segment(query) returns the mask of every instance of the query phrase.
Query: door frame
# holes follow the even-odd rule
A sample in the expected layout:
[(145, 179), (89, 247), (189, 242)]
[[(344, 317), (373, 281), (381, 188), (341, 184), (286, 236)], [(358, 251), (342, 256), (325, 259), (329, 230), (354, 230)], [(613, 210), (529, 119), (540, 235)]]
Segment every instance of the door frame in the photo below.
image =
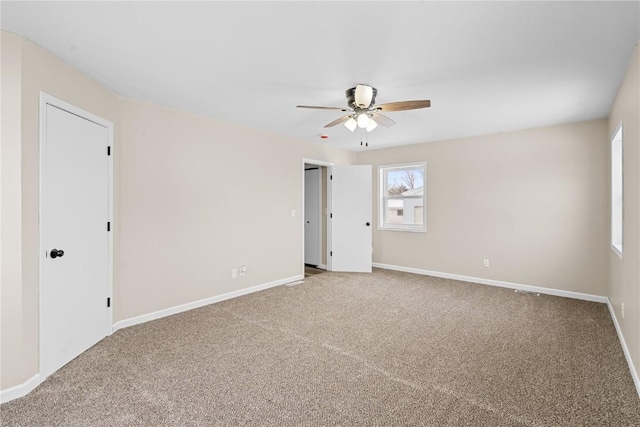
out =
[[(322, 263), (323, 228), (322, 199), (322, 166), (319, 166), (311, 164), (304, 164), (313, 168), (309, 168), (305, 167), (305, 175), (304, 179), (305, 191), (303, 203), (304, 203), (303, 216), (303, 220), (306, 224), (307, 213), (306, 210), (307, 196), (306, 192), (307, 182), (307, 171), (312, 170), (318, 170), (317, 197), (318, 207), (317, 211), (319, 224), (318, 225), (318, 231), (316, 236), (317, 242), (318, 255), (320, 259), (319, 259), (315, 266), (320, 267), (324, 266), (326, 269), (326, 265)], [(304, 241), (305, 245), (305, 261), (307, 260), (306, 257), (307, 236), (305, 227), (304, 231), (305, 235)]]
[[(302, 189), (301, 208), (301, 218), (300, 222), (301, 230), (301, 258), (302, 274), (304, 277), (305, 255), (305, 233), (304, 229), (305, 219), (305, 212), (304, 208), (305, 202), (305, 164), (322, 167), (323, 165), (327, 170), (326, 183), (325, 183), (327, 190), (327, 209), (331, 212), (331, 188), (329, 184), (330, 182), (330, 169), (335, 163), (305, 158), (303, 158), (301, 165), (301, 174), (302, 178), (301, 185)], [(326, 231), (322, 226), (322, 220), (323, 216), (326, 216), (326, 212), (322, 213), (322, 203), (320, 203), (321, 216), (320, 233), (326, 240), (326, 265), (327, 271), (331, 271), (331, 259), (330, 255), (331, 249), (331, 236), (330, 232), (331, 228), (331, 222), (328, 217)], [(322, 184), (322, 179), (320, 179), (320, 183)], [(322, 193), (321, 191), (320, 197), (322, 197)], [(321, 240), (320, 245), (323, 244)]]
[(43, 304), (42, 287), (44, 277), (43, 268), (46, 257), (46, 247), (43, 241), (44, 231), (44, 225), (43, 221), (45, 210), (44, 204), (46, 167), (46, 139), (47, 105), (55, 107), (106, 128), (108, 132), (108, 144), (112, 153), (108, 158), (108, 220), (112, 224), (111, 230), (108, 234), (108, 251), (107, 284), (108, 298), (111, 298), (111, 304), (108, 308), (108, 316), (105, 328), (105, 336), (111, 335), (113, 322), (113, 241), (114, 183), (113, 163), (114, 151), (114, 130), (113, 123), (87, 111), (59, 99), (44, 92), (40, 92), (39, 97), (39, 226), (38, 230), (39, 236), (39, 262), (38, 285), (39, 300), (38, 304), (39, 328), (38, 334), (39, 350), (39, 365), (40, 381), (46, 380), (44, 368), (43, 323), (42, 308)]

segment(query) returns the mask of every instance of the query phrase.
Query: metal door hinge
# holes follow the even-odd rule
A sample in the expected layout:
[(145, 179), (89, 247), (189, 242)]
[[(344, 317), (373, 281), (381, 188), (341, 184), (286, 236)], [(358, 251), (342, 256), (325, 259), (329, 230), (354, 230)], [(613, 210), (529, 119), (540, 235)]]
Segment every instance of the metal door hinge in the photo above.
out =
[(107, 307), (111, 307), (111, 303), (110, 298), (107, 298)]
[(332, 251), (330, 251), (330, 256), (332, 256)]
[(331, 212), (330, 214), (330, 218), (333, 218), (333, 214)]
[(111, 154), (111, 148), (109, 145), (107, 148), (107, 155), (110, 156)]
[(107, 230), (108, 232), (111, 231), (110, 228), (110, 222), (108, 222), (107, 225)]
[(331, 176), (330, 174), (330, 180), (334, 179), (333, 178), (332, 174)]

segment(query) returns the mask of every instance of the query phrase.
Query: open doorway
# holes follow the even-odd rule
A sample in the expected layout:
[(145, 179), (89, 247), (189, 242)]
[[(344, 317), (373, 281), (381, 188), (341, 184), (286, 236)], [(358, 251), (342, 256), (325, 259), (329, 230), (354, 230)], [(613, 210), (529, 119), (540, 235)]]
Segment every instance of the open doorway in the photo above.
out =
[(302, 213), (303, 227), (303, 264), (305, 277), (326, 271), (328, 263), (328, 199), (328, 172), (327, 163), (305, 159), (303, 165), (303, 209)]
[[(300, 223), (302, 230), (301, 265), (303, 272), (307, 263), (305, 252), (306, 245), (314, 245), (312, 250), (316, 250), (320, 245), (320, 257), (309, 262), (319, 270), (349, 272), (372, 272), (372, 235), (371, 231), (372, 203), (372, 165), (336, 165), (326, 162), (304, 159), (301, 165), (302, 181), (302, 213)], [(305, 209), (307, 199), (305, 190), (307, 185), (306, 169), (317, 169), (320, 177), (319, 186), (320, 201), (316, 196), (308, 200), (315, 203), (307, 211), (320, 211), (318, 224), (319, 232), (315, 231), (311, 239), (305, 239), (307, 220)]]

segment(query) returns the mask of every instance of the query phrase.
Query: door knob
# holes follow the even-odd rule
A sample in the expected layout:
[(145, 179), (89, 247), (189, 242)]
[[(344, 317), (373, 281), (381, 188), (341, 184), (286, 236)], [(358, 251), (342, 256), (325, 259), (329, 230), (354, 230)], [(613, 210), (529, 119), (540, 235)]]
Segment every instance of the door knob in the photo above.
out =
[(61, 257), (64, 256), (64, 251), (62, 250), (52, 249), (50, 253), (51, 258)]
[(366, 225), (367, 227), (370, 226), (370, 222), (366, 222)]

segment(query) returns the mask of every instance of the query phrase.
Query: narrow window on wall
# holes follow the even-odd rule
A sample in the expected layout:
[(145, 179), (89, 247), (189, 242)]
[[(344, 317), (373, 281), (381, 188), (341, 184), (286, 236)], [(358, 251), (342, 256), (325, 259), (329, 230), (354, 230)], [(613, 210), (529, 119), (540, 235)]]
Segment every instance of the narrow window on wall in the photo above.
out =
[(623, 128), (621, 123), (611, 142), (611, 238), (612, 249), (621, 257), (623, 249), (623, 156), (623, 144), (622, 142)]
[(379, 230), (413, 231), (422, 232), (426, 231), (426, 196), (425, 191), (426, 185), (426, 163), (379, 166)]

